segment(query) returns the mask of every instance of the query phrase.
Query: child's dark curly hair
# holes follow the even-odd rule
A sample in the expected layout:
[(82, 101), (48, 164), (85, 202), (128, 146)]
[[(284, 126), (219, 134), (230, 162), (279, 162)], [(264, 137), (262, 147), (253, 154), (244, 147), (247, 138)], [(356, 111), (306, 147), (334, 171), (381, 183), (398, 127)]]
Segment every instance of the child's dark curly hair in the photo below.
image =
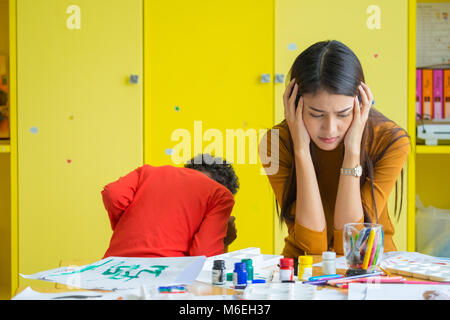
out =
[(221, 184), (225, 186), (233, 195), (237, 193), (239, 186), (239, 181), (232, 166), (220, 157), (214, 157), (209, 154), (199, 154), (187, 162), (184, 167), (204, 172), (208, 174), (212, 179)]

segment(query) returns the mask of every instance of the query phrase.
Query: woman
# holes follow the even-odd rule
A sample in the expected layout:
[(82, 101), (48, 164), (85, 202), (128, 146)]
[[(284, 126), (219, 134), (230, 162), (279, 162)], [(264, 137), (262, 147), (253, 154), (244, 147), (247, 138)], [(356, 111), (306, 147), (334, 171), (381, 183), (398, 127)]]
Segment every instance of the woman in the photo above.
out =
[[(278, 203), (281, 207), (280, 219), (286, 223), (288, 231), (282, 255), (294, 258), (304, 254), (320, 254), (324, 251), (331, 250), (343, 255), (342, 233), (345, 223), (368, 222), (383, 224), (385, 251), (397, 250), (392, 238), (394, 232), (387, 206), (388, 198), (395, 185), (397, 205), (397, 178), (401, 172), (401, 194), (403, 194), (403, 167), (409, 152), (409, 137), (404, 130), (373, 108), (373, 98), (370, 88), (366, 85), (361, 65), (355, 54), (345, 45), (338, 41), (324, 41), (313, 44), (298, 56), (291, 68), (288, 78), (289, 83), (283, 96), (285, 120), (267, 132), (260, 145), (260, 156)], [(278, 160), (278, 172), (268, 174), (268, 158)], [(271, 139), (278, 139), (279, 150), (270, 150)]]

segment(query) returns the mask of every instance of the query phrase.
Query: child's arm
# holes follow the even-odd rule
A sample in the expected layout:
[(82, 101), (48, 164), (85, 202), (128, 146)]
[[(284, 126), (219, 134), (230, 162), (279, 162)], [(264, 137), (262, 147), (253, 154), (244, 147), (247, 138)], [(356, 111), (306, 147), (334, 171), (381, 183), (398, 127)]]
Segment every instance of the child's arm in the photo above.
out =
[(237, 232), (235, 224), (235, 218), (234, 216), (230, 216), (228, 219), (227, 224), (227, 230), (226, 235), (223, 242), (224, 242), (224, 253), (227, 253), (228, 251), (228, 247), (237, 237)]
[(128, 207), (133, 200), (134, 196), (136, 192), (139, 180), (140, 172), (142, 167), (140, 167), (125, 176), (120, 178), (116, 181), (106, 185), (101, 193), (104, 205), (108, 213), (112, 229), (114, 230), (120, 218), (123, 213)]
[(227, 233), (227, 225), (234, 203), (234, 199), (231, 193), (225, 193), (218, 197), (210, 210), (206, 214), (198, 231), (194, 236), (189, 252), (189, 256), (195, 256), (202, 255), (211, 256), (221, 254), (224, 252), (224, 239)]

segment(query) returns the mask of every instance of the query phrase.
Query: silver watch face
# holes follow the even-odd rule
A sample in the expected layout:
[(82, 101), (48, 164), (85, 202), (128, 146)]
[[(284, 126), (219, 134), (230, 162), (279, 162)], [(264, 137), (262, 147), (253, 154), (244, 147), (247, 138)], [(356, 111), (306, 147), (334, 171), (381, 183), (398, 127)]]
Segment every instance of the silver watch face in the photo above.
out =
[(360, 177), (362, 174), (362, 167), (359, 165), (355, 168), (354, 169), (355, 176), (356, 176)]

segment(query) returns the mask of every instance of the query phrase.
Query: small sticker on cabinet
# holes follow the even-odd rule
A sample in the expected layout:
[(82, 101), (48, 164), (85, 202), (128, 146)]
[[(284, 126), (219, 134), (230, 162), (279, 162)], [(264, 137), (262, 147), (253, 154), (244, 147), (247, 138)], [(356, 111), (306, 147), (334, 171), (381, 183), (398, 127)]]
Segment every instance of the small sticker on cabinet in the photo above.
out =
[(292, 43), (288, 44), (288, 49), (291, 50), (297, 50), (298, 47), (297, 46), (295, 43)]

